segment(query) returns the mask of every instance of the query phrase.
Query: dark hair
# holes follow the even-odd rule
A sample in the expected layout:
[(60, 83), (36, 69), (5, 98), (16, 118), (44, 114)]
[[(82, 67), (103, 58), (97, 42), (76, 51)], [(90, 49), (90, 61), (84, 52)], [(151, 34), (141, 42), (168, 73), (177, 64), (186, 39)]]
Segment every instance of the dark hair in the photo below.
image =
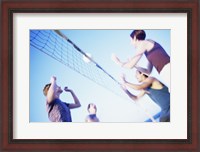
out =
[(51, 85), (51, 83), (48, 84), (47, 83), (43, 89), (43, 93), (46, 97), (47, 95), (47, 93)]
[(135, 35), (136, 39), (140, 40), (144, 40), (146, 38), (146, 34), (144, 30), (134, 30), (130, 35), (132, 39), (133, 39)]
[(138, 70), (136, 70), (140, 73), (138, 74), (143, 74), (145, 77), (146, 78), (149, 76), (145, 74)]
[[(91, 103), (89, 104), (88, 105), (87, 109), (89, 112), (90, 106), (92, 104), (95, 105), (92, 103)], [(95, 107), (94, 107), (97, 112), (96, 104)]]

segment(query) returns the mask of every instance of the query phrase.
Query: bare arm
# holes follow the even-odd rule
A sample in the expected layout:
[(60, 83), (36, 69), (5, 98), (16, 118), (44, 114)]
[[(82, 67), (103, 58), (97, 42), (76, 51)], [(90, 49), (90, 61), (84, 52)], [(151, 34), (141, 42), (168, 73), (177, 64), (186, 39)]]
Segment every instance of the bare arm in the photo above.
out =
[(123, 84), (121, 87), (124, 92), (134, 101), (137, 101), (138, 100), (145, 95), (145, 94), (146, 93), (143, 89), (138, 96), (134, 95), (130, 92), (129, 92), (125, 86)]
[(66, 87), (63, 89), (67, 92), (70, 92), (73, 98), (75, 103), (70, 103), (69, 106), (70, 109), (77, 108), (81, 106), (79, 99), (77, 97), (74, 92)]
[(143, 54), (146, 50), (146, 46), (145, 43), (141, 43), (141, 44), (137, 49), (136, 54), (129, 60), (125, 62), (123, 62), (114, 54), (112, 54), (112, 60), (118, 65), (124, 68), (132, 69), (138, 62), (141, 58)]
[(112, 56), (112, 60), (118, 65), (124, 68), (132, 69), (138, 62), (142, 56), (144, 54), (140, 54), (136, 55), (129, 60), (125, 62), (122, 62), (117, 56), (113, 54)]
[(148, 88), (151, 84), (152, 84), (153, 80), (152, 78), (148, 78), (147, 77), (148, 81), (144, 82), (141, 84), (135, 84), (128, 82), (125, 83), (126, 86), (136, 90), (140, 90)]
[(56, 88), (57, 86), (56, 81), (56, 77), (52, 76), (54, 77), (51, 77), (50, 83), (51, 81), (51, 86), (49, 87), (49, 91), (48, 89), (46, 100), (47, 98), (47, 103), (51, 103), (56, 97)]
[(126, 62), (120, 62), (122, 63), (121, 66), (121, 67), (131, 69), (138, 63), (141, 58), (143, 54), (138, 54), (136, 55), (130, 59), (130, 60)]
[(121, 79), (124, 85), (133, 89), (138, 90), (142, 90), (147, 88), (153, 83), (154, 79), (155, 78), (148, 77), (143, 83), (139, 84), (134, 84), (127, 81), (126, 80), (124, 74), (123, 76), (122, 74)]

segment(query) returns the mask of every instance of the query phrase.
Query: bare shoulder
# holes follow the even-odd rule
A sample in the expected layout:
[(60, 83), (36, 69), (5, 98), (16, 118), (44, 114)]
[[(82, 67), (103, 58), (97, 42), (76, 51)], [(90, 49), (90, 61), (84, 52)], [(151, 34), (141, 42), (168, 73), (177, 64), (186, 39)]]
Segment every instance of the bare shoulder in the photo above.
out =
[(150, 76), (143, 81), (145, 82), (151, 82), (152, 83), (158, 79), (155, 78)]
[(147, 44), (146, 40), (142, 40), (142, 42), (141, 40), (137, 48), (137, 52), (140, 53), (144, 53), (147, 49)]
[(152, 88), (157, 89), (162, 89), (163, 87), (163, 85), (158, 79), (154, 78), (154, 80), (152, 84)]
[(154, 82), (158, 83), (162, 83), (157, 79), (158, 78), (152, 77)]
[(145, 47), (147, 51), (150, 51), (154, 46), (154, 42), (146, 40), (143, 41), (145, 42), (143, 42)]

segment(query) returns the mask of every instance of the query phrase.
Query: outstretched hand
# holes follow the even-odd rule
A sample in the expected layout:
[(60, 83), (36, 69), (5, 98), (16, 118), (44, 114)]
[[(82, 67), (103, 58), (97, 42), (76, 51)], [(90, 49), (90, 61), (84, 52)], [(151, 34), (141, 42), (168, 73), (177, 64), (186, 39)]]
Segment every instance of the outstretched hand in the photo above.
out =
[(120, 85), (122, 86), (120, 86), (122, 90), (127, 91), (127, 87), (123, 84)]
[(121, 74), (120, 78), (122, 82), (122, 83), (126, 83), (125, 74)]
[(54, 76), (53, 75), (50, 79), (50, 83), (54, 83), (52, 82), (56, 81), (56, 77)]
[(116, 64), (121, 64), (121, 62), (118, 57), (114, 54), (113, 55), (112, 53), (111, 58)]

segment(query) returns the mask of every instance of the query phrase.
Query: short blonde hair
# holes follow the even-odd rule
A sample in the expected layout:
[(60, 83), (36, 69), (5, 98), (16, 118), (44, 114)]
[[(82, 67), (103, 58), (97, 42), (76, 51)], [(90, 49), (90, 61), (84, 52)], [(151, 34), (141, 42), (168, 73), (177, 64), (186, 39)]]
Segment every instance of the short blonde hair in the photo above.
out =
[(47, 95), (47, 93), (51, 85), (51, 83), (48, 84), (47, 83), (43, 89), (43, 93), (46, 97)]

